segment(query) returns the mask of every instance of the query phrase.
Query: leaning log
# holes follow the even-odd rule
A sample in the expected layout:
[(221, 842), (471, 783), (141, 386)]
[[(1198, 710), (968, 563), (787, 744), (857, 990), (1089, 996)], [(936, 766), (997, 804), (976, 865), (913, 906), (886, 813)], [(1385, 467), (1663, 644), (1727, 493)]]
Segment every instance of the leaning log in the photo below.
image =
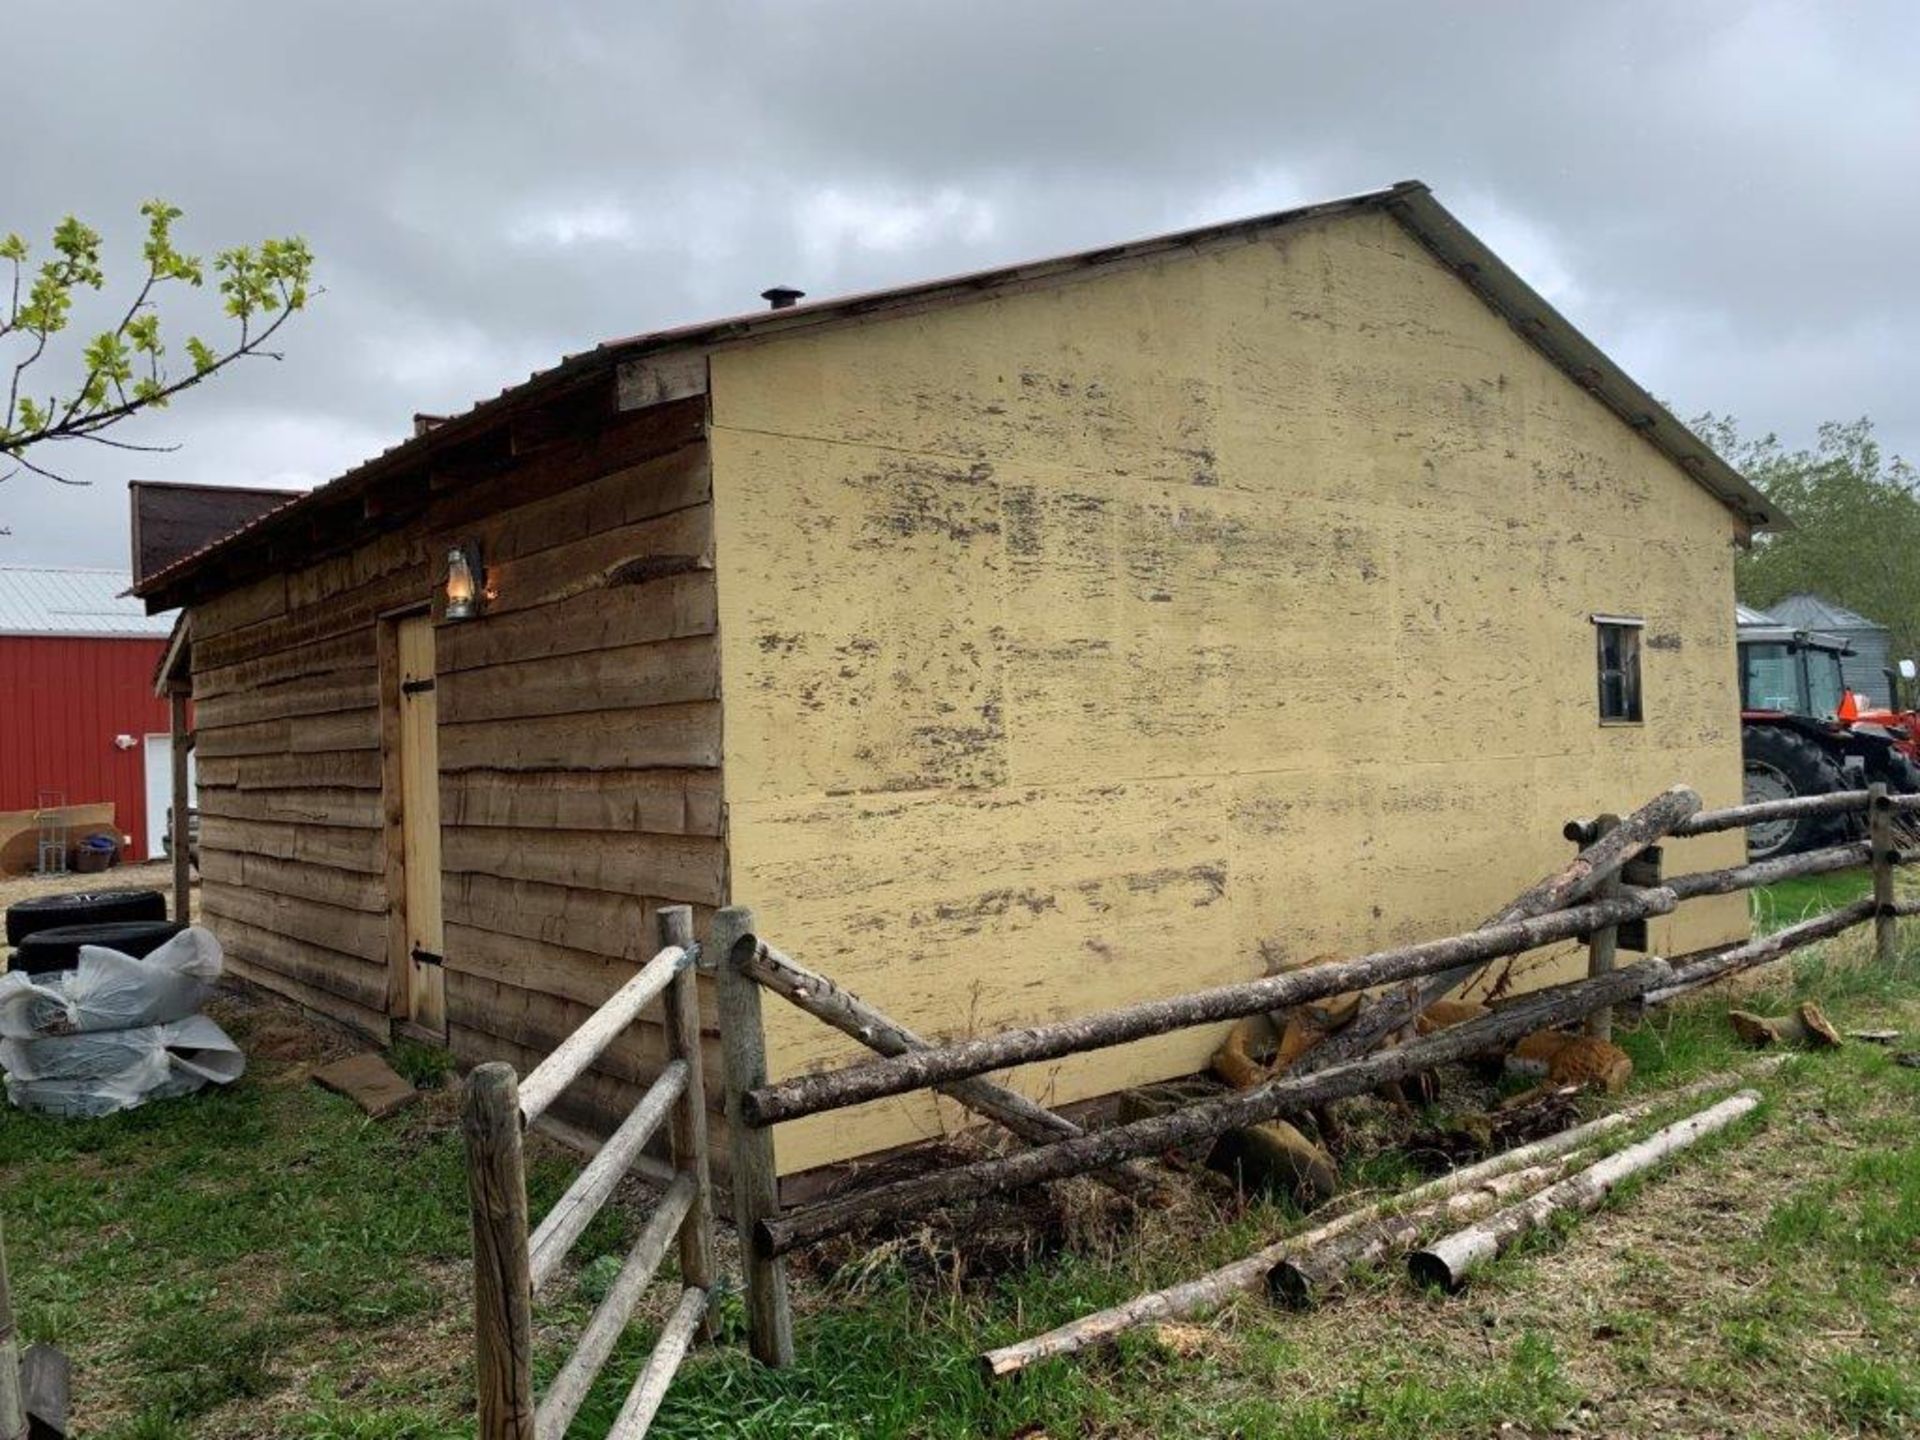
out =
[(1663, 1004), (1700, 987), (1783, 957), (1793, 950), (1840, 933), (1867, 920), (1876, 913), (1876, 902), (1869, 897), (1779, 930), (1747, 944), (1712, 954), (1673, 972), (1672, 981), (1648, 991), (1641, 1000), (1645, 1006)]
[(1667, 982), (1671, 972), (1663, 960), (1653, 959), (1602, 976), (1530, 993), (1481, 1017), (1383, 1052), (1306, 1075), (1285, 1075), (1256, 1088), (1120, 1127), (827, 1200), (755, 1225), (753, 1243), (758, 1254), (774, 1257), (870, 1222), (920, 1213), (934, 1207), (1111, 1166), (1120, 1161), (1175, 1148), (1336, 1100), (1510, 1043), (1535, 1030), (1583, 1018), (1598, 1007), (1626, 1000)]
[[(845, 1033), (883, 1056), (904, 1056), (927, 1050), (927, 1042), (922, 1037), (824, 976), (805, 967), (750, 934), (736, 943), (733, 956), (751, 978), (812, 1016)], [(938, 1086), (940, 1092), (1031, 1144), (1043, 1144), (1084, 1134), (1082, 1127), (1014, 1091), (985, 1080), (967, 1079)], [(1129, 1163), (1096, 1177), (1131, 1197), (1160, 1187), (1156, 1178), (1140, 1165)], [(754, 1092), (746, 1093), (743, 1108), (749, 1111)]]
[(1605, 1158), (1574, 1175), (1408, 1256), (1409, 1271), (1417, 1282), (1457, 1291), (1473, 1271), (1509, 1250), (1521, 1237), (1550, 1223), (1557, 1215), (1585, 1213), (1598, 1208), (1622, 1181), (1655, 1168), (1665, 1160), (1754, 1110), (1762, 1098), (1756, 1090), (1745, 1090)]
[(1472, 965), (1583, 935), (1600, 926), (1670, 913), (1679, 902), (1669, 892), (1655, 887), (1616, 899), (1338, 962), (1315, 965), (1260, 979), (923, 1050), (909, 1050), (887, 1059), (796, 1077), (748, 1091), (742, 1098), (742, 1115), (750, 1125), (765, 1126), (1011, 1067), (1120, 1044), (1192, 1026), (1239, 1019), (1465, 964)]
[[(1584, 898), (1636, 856), (1702, 808), (1699, 795), (1688, 786), (1673, 786), (1629, 815), (1581, 851), (1566, 867), (1544, 878), (1483, 923), (1483, 929), (1560, 910)], [(1352, 1020), (1295, 1062), (1295, 1068), (1313, 1071), (1365, 1054), (1412, 1023), (1434, 1003), (1474, 977), (1485, 962), (1475, 960), (1407, 982), (1379, 997)]]
[(1043, 1360), (1078, 1352), (1143, 1325), (1178, 1318), (1215, 1307), (1264, 1283), (1274, 1267), (1288, 1257), (1335, 1241), (1397, 1209), (1421, 1206), (1520, 1169), (1552, 1161), (1629, 1127), (1680, 1101), (1720, 1090), (1779, 1068), (1785, 1057), (1771, 1056), (1739, 1071), (1714, 1074), (1582, 1124), (1447, 1173), (1399, 1195), (1387, 1196), (1339, 1215), (1307, 1232), (1290, 1236), (1206, 1274), (1077, 1319), (1038, 1336), (983, 1353), (979, 1362), (989, 1378), (1015, 1373)]

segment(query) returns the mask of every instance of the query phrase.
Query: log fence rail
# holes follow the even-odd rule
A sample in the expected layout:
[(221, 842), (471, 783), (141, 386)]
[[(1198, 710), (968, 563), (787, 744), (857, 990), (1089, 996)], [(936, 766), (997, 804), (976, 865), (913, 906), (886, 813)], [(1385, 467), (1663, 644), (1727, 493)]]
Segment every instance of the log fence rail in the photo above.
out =
[[(1920, 811), (1920, 796), (1891, 795), (1878, 784), (1865, 790), (1703, 811), (1695, 792), (1677, 785), (1628, 815), (1568, 822), (1576, 857), (1466, 933), (1080, 1017), (949, 1042), (931, 1041), (767, 943), (744, 906), (717, 911), (707, 947), (720, 1018), (733, 1218), (740, 1233), (748, 1346), (758, 1361), (779, 1368), (795, 1358), (784, 1256), (876, 1220), (914, 1215), (939, 1205), (1084, 1173), (1130, 1195), (1150, 1195), (1162, 1182), (1140, 1162), (1174, 1148), (1349, 1097), (1559, 1025), (1605, 1034), (1616, 1012), (1654, 1005), (1872, 920), (1878, 960), (1893, 961), (1896, 918), (1920, 912), (1920, 901), (1896, 897), (1893, 872), (1920, 855), (1897, 847), (1901, 819)], [(658, 953), (523, 1079), (507, 1064), (479, 1065), (467, 1080), (464, 1120), (473, 1223), (479, 1440), (561, 1440), (670, 1249), (678, 1249), (680, 1292), (608, 1438), (643, 1437), (692, 1343), (709, 1330), (717, 1277), (690, 909), (662, 909)], [(1256, 1086), (1128, 1124), (1093, 1131), (989, 1078), (994, 1072), (1357, 992), (1368, 996), (1351, 1019), (1286, 1071)], [(772, 1131), (780, 1123), (920, 1090), (941, 1092), (1028, 1148), (782, 1210)], [(656, 1000), (664, 1000), (668, 1059), (644, 1095), (537, 1226), (528, 1217), (523, 1133)], [(660, 1168), (642, 1153), (664, 1126), (672, 1159), (663, 1192), (571, 1353), (536, 1403), (532, 1380), (533, 1302), (626, 1174)], [(1871, 896), (1743, 944), (1687, 956), (1617, 965), (1624, 927), (1673, 912), (1683, 901), (1866, 865), (1874, 872)], [(1658, 875), (1658, 842), (1808, 815), (1862, 815), (1866, 838), (1788, 857), (1675, 876)], [(1508, 998), (1465, 1022), (1413, 1039), (1410, 1025), (1429, 1003), (1522, 953), (1565, 941), (1587, 944), (1586, 977)], [(1265, 1252), (1217, 1274), (1093, 1317), (1006, 1353), (1007, 1370), (1089, 1343), (1150, 1313), (1177, 1313), (1271, 1276), (1274, 1256)], [(769, 1080), (761, 1002), (763, 989), (863, 1044), (875, 1057), (840, 1069)], [(1433, 1214), (1467, 1218), (1514, 1190), (1504, 1163), (1473, 1167), (1434, 1187)], [(1327, 1285), (1348, 1257), (1409, 1238), (1413, 1220), (1375, 1217), (1293, 1280), (1304, 1293)], [(1477, 1172), (1488, 1178), (1471, 1197), (1462, 1186)]]
[[(1878, 784), (1862, 790), (1704, 810), (1695, 792), (1677, 785), (1625, 817), (1569, 821), (1566, 835), (1582, 848), (1573, 860), (1465, 934), (1075, 1018), (943, 1043), (929, 1042), (767, 943), (745, 909), (722, 910), (714, 924), (723, 1017), (743, 1015), (753, 994), (751, 1035), (727, 1038), (727, 1095), (738, 1227), (744, 1244), (750, 1345), (765, 1364), (789, 1364), (793, 1353), (784, 1256), (870, 1222), (918, 1214), (942, 1204), (1086, 1173), (1128, 1189), (1149, 1180), (1137, 1162), (1182, 1145), (1326, 1104), (1513, 1041), (1542, 1028), (1577, 1024), (1604, 1035), (1616, 1012), (1654, 1005), (1872, 920), (1878, 961), (1892, 963), (1897, 916), (1920, 913), (1920, 901), (1895, 897), (1893, 871), (1920, 856), (1896, 846), (1897, 819), (1920, 812), (1920, 795), (1894, 795)], [(984, 1077), (1015, 1067), (1355, 992), (1371, 992), (1353, 1019), (1282, 1074), (1261, 1085), (1129, 1124), (1088, 1132)], [(938, 1090), (1001, 1125), (1031, 1147), (782, 1211), (774, 1176), (772, 1126), (922, 1089)], [(1616, 966), (1620, 927), (1672, 912), (1681, 902), (1864, 865), (1873, 868), (1872, 896), (1736, 947)], [(1787, 817), (1843, 814), (1863, 816), (1867, 838), (1792, 856), (1651, 880), (1661, 840), (1721, 833)], [(1549, 944), (1578, 940), (1589, 946), (1586, 978), (1505, 999), (1472, 1020), (1410, 1039), (1411, 1022), (1432, 1002), (1483, 975), (1490, 964)], [(877, 1057), (837, 1069), (768, 1081), (757, 1003), (761, 987), (862, 1042)]]

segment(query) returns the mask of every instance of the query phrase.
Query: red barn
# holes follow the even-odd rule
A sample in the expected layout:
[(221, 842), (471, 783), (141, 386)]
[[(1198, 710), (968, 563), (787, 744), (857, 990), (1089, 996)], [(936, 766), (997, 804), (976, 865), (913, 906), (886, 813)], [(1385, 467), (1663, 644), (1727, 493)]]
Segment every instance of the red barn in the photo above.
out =
[(111, 801), (126, 861), (137, 862), (160, 854), (170, 776), (168, 703), (155, 695), (153, 677), (173, 621), (170, 615), (148, 617), (140, 600), (122, 597), (132, 581), (127, 571), (0, 565), (0, 812), (42, 809), (54, 797), (70, 807)]

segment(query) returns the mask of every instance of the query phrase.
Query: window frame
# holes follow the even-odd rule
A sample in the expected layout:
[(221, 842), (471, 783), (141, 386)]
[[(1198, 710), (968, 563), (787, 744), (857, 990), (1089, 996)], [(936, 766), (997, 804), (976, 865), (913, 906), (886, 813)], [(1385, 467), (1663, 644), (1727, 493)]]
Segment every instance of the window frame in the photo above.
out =
[[(1636, 727), (1645, 725), (1645, 693), (1642, 636), (1646, 623), (1643, 617), (1594, 612), (1589, 618), (1595, 631), (1596, 703), (1598, 722), (1602, 727)], [(1619, 713), (1609, 713), (1609, 681), (1617, 684), (1622, 700)], [(1616, 636), (1618, 663), (1610, 666), (1608, 662), (1609, 636)]]

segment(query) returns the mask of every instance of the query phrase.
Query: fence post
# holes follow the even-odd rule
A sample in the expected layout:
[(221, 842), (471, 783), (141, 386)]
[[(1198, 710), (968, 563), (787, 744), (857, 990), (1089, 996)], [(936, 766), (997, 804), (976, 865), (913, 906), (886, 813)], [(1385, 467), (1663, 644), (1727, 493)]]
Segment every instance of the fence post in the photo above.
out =
[[(669, 1135), (674, 1168), (694, 1178), (694, 1197), (679, 1231), (678, 1250), (682, 1284), (712, 1294), (716, 1278), (707, 1123), (697, 974), (691, 965), (680, 971), (666, 990), (665, 1005), (667, 1056), (687, 1061), (687, 1081), (671, 1115)], [(661, 907), (658, 917), (661, 944), (693, 951), (695, 940), (691, 908), (684, 904)], [(699, 1332), (704, 1340), (713, 1339), (713, 1306), (704, 1310)]]
[[(1591, 933), (1588, 944), (1588, 975), (1593, 978), (1615, 969), (1618, 934), (1618, 926), (1607, 925)], [(1587, 1035), (1603, 1041), (1612, 1039), (1613, 1006), (1607, 1006), (1594, 1011), (1587, 1019), (1585, 1028)], [(1605, 879), (1589, 898), (1595, 902), (1618, 898), (1622, 892), (1622, 882), (1617, 872)], [(1591, 828), (1594, 841), (1620, 826), (1618, 815), (1604, 814), (1596, 818)]]
[(191, 842), (190, 813), (197, 803), (188, 780), (188, 764), (193, 745), (193, 735), (188, 722), (189, 685), (176, 682), (169, 687), (171, 742), (171, 791), (173, 799), (169, 819), (172, 852), (173, 920), (183, 926), (191, 922)]
[(751, 909), (727, 907), (716, 913), (710, 935), (722, 1041), (734, 1224), (740, 1237), (751, 1353), (764, 1364), (776, 1368), (790, 1365), (794, 1358), (791, 1311), (785, 1262), (756, 1254), (752, 1239), (758, 1224), (779, 1214), (778, 1183), (771, 1130), (750, 1128), (743, 1119), (742, 1096), (768, 1079), (759, 985), (732, 959), (735, 942), (756, 929)]
[(522, 1117), (517, 1076), (510, 1065), (494, 1062), (477, 1066), (468, 1078), (463, 1116), (473, 1236), (477, 1411), (476, 1440), (535, 1440), (536, 1429), (532, 1377), (532, 1304), (528, 1244), (528, 1206), (525, 1184)]
[(1881, 965), (1891, 965), (1896, 957), (1897, 946), (1894, 883), (1894, 865), (1896, 850), (1892, 823), (1893, 813), (1887, 786), (1883, 781), (1869, 786), (1869, 834), (1872, 857), (1875, 910), (1875, 937), (1876, 959)]
[(0, 1440), (26, 1440), (28, 1425), (22, 1394), (19, 1350), (5, 1257), (4, 1236), (0, 1234)]

